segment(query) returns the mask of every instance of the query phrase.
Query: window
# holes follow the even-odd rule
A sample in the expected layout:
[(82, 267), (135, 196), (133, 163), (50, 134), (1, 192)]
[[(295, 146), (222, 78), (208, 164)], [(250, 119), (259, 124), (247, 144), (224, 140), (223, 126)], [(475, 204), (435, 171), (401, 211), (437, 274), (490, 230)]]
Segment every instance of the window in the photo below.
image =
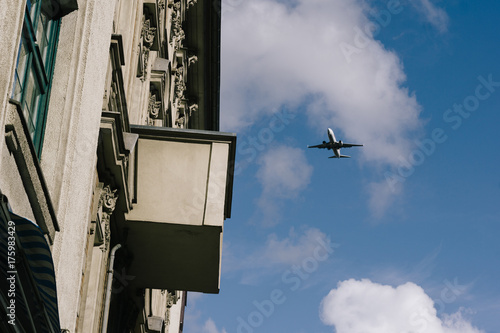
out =
[(60, 19), (54, 20), (50, 18), (51, 8), (50, 0), (27, 0), (22, 34), (16, 66), (14, 87), (12, 98), (21, 103), (28, 129), (38, 157), (40, 157), (46, 120), (50, 89), (59, 32)]

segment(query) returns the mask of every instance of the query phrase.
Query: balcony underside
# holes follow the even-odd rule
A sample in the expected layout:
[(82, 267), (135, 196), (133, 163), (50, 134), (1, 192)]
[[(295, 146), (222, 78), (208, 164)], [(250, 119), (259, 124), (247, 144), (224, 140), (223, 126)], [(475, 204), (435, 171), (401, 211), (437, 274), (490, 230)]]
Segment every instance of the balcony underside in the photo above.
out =
[(126, 274), (132, 279), (131, 284), (139, 288), (146, 288), (195, 291), (209, 293), (219, 293), (220, 253), (222, 239), (222, 228), (211, 226), (198, 226), (151, 222), (127, 221), (128, 233), (127, 247), (133, 254), (132, 264)]

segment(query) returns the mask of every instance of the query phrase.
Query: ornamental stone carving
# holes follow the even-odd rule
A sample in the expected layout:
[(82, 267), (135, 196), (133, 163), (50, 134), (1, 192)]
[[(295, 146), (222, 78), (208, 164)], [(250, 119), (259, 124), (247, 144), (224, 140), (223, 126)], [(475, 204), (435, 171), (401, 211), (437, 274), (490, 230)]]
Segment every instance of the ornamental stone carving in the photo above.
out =
[(156, 98), (156, 94), (151, 94), (150, 92), (148, 107), (148, 111), (149, 117), (154, 119), (158, 118), (159, 113), (161, 108), (161, 101), (157, 101)]
[(141, 52), (142, 56), (142, 74), (140, 79), (143, 81), (146, 79), (148, 70), (148, 65), (150, 49), (145, 47), (143, 47)]
[(143, 24), (141, 34), (142, 43), (139, 44), (139, 51), (142, 62), (140, 77), (141, 81), (143, 81), (146, 79), (147, 75), (149, 56), (150, 50), (154, 42), (156, 32), (156, 28), (151, 26), (151, 21), (148, 19), (143, 19)]
[(198, 111), (198, 104), (191, 104), (188, 109), (189, 109), (189, 116), (191, 116), (193, 112), (194, 112)]
[(109, 248), (110, 238), (110, 225), (109, 221), (108, 221), (104, 223), (104, 241), (100, 248), (103, 252), (107, 252)]
[(177, 127), (178, 128), (184, 128), (186, 119), (184, 113), (177, 112), (175, 124)]
[(173, 5), (172, 16), (171, 23), (172, 21), (172, 29), (171, 27), (172, 33), (171, 41), (172, 47), (176, 50), (182, 48), (182, 42), (185, 38), (185, 34), (182, 28), (181, 13), (181, 3), (176, 1)]
[(146, 48), (150, 49), (153, 44), (155, 36), (156, 29), (155, 27), (151, 27), (151, 23), (149, 19), (145, 20), (144, 20), (142, 29), (141, 34), (142, 39), (143, 37), (143, 44)]
[(175, 291), (171, 292), (167, 290), (166, 299), (166, 308), (165, 319), (164, 323), (167, 328), (170, 323), (170, 317), (171, 307), (175, 304), (177, 303), (178, 299), (177, 295)]
[(181, 30), (182, 30), (182, 24), (181, 19), (180, 6), (181, 6), (180, 2), (177, 2), (173, 4), (172, 15), (172, 21), (171, 19), (172, 25), (172, 30), (174, 33), (174, 34)]
[(111, 191), (111, 187), (108, 185), (103, 188), (100, 198), (100, 204), (103, 209), (103, 213), (104, 213), (110, 216), (113, 212), (116, 206), (116, 203), (118, 199), (118, 195), (115, 193), (119, 190), (116, 189)]
[(104, 91), (103, 99), (102, 110), (107, 110), (108, 108), (108, 92), (106, 88)]
[(167, 290), (166, 299), (166, 306), (167, 308), (171, 308), (177, 302), (178, 298), (175, 291), (171, 292)]
[(110, 218), (114, 211), (116, 207), (116, 203), (118, 199), (117, 189), (111, 191), (111, 187), (108, 185), (103, 188), (101, 193), (99, 203), (99, 207), (102, 208), (102, 216), (101, 223), (104, 227), (104, 242), (101, 247), (101, 251), (102, 249), (105, 253), (109, 249), (110, 237)]
[(197, 0), (187, 0), (187, 6), (188, 10), (191, 6), (194, 6), (197, 2)]
[[(174, 0), (173, 5), (172, 3), (173, 8), (176, 13), (176, 14), (180, 14), (181, 6), (181, 2), (177, 0)], [(180, 18), (180, 15), (179, 16)]]
[(188, 66), (190, 66), (198, 61), (198, 57), (195, 55), (193, 55), (189, 57), (188, 60)]
[(176, 34), (174, 34), (173, 41), (173, 48), (176, 50), (178, 50), (182, 48), (183, 47), (182, 42), (185, 38), (185, 34), (183, 30), (182, 29)]
[(184, 67), (181, 66), (176, 69), (175, 76), (174, 85), (175, 83), (175, 94), (176, 98), (180, 99), (184, 99), (184, 93), (186, 89), (186, 85), (184, 81)]

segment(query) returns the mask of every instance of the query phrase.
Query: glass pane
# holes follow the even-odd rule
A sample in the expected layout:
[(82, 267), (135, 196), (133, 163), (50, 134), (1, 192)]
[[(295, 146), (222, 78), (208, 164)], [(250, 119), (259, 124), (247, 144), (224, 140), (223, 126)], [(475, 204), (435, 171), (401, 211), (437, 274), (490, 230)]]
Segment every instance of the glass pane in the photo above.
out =
[(30, 14), (31, 20), (33, 23), (34, 25), (36, 22), (36, 17), (38, 10), (39, 5), (40, 7), (40, 1), (36, 0), (27, 0), (27, 7), (28, 11)]
[(15, 100), (20, 102), (22, 97), (22, 88), (20, 80), (18, 74), (17, 69), (15, 73), (14, 84), (13, 94), (12, 98)]
[(32, 139), (34, 138), (34, 134), (37, 126), (37, 120), (39, 108), (39, 104), (40, 92), (38, 88), (34, 74), (32, 70), (30, 70), (26, 85), (24, 91), (25, 111), (25, 115), (27, 118), (28, 126), (30, 129), (30, 134), (32, 135)]
[(18, 69), (21, 78), (23, 78), (25, 73), (28, 59), (28, 51), (23, 37), (20, 47), (18, 58), (17, 71)]
[(32, 71), (30, 71), (29, 76), (24, 89), (24, 99), (28, 104), (29, 107), (31, 107), (31, 101), (33, 97), (34, 93), (34, 89), (35, 85), (34, 77)]
[(49, 21), (45, 15), (41, 14), (40, 14), (37, 27), (36, 36), (37, 42), (39, 46), (42, 58), (45, 66), (46, 66), (47, 55), (48, 41), (47, 35), (49, 26)]
[(35, 95), (32, 101), (31, 112), (31, 120), (34, 125), (36, 131), (37, 130), (39, 129), (41, 125), (38, 120), (40, 107), (40, 99), (41, 95), (40, 94), (36, 94), (38, 95)]
[(26, 121), (30, 135), (30, 136), (33, 140), (35, 132), (35, 127), (29, 116), (31, 111), (27, 102), (24, 102), (23, 105), (23, 113), (26, 120)]
[(13, 98), (18, 101), (21, 101), (22, 96), (22, 92), (26, 70), (28, 59), (29, 54), (28, 54), (24, 39), (22, 39), (20, 47), (17, 62), (17, 67), (15, 73), (15, 79), (13, 93)]

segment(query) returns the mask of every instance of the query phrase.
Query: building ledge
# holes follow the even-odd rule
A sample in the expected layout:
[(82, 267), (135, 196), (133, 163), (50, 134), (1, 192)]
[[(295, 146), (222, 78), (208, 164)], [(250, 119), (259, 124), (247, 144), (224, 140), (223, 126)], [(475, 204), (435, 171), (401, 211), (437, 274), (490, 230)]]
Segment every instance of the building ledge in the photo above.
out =
[(34, 215), (36, 222), (41, 229), (48, 237), (51, 244), (54, 242), (55, 231), (59, 231), (59, 227), (56, 216), (50, 197), (48, 188), (45, 182), (41, 168), (31, 139), (29, 133), (26, 122), (22, 113), (21, 105), (17, 101), (11, 100), (9, 102), (5, 133), (5, 138), (9, 152), (13, 155)]

